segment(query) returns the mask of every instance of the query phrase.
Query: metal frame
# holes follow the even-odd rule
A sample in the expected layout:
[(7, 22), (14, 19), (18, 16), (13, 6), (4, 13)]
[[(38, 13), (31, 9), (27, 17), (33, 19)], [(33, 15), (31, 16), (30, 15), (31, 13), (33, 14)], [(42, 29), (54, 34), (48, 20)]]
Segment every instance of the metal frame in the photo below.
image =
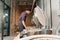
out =
[(50, 15), (51, 23), (51, 29), (52, 27), (52, 7), (51, 3), (52, 5), (51, 0), (50, 1), (50, 13), (51, 11)]
[[(3, 40), (3, 35), (4, 31), (3, 27), (4, 29), (4, 17), (3, 16), (4, 14), (2, 14), (2, 35), (1, 39)], [(10, 9), (10, 8), (5, 2), (5, 0), (0, 0), (3, 4), (3, 11), (4, 9), (4, 5), (5, 5)], [(10, 22), (10, 18), (9, 16), (9, 20)], [(4, 13), (4, 11), (2, 12)], [(9, 13), (8, 15), (10, 15)], [(9, 11), (10, 11), (11, 10), (9, 10)], [(10, 26), (10, 25), (9, 24), (9, 26)]]

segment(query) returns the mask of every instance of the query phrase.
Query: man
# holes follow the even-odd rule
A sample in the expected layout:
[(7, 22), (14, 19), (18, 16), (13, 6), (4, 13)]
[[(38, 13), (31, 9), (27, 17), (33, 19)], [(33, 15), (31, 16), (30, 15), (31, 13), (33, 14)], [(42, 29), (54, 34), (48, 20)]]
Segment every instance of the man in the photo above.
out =
[(27, 9), (21, 13), (18, 24), (19, 24), (20, 30), (21, 35), (22, 34), (20, 37), (21, 39), (23, 36), (24, 35), (21, 33), (24, 29), (28, 30), (26, 24), (25, 23), (27, 14), (30, 14), (31, 12), (31, 10), (29, 9)]

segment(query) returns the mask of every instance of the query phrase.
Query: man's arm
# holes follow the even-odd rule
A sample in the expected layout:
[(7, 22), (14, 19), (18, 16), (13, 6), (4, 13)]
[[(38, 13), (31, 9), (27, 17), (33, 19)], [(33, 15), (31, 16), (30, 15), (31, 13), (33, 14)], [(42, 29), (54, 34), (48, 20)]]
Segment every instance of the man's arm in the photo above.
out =
[(25, 28), (26, 30), (27, 28), (27, 27), (24, 20), (22, 20), (22, 23)]

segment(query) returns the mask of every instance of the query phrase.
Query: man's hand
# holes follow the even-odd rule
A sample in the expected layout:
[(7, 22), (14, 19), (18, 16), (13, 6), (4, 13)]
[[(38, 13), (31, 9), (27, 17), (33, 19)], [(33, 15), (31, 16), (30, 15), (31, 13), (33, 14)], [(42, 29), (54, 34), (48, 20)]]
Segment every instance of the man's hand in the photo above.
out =
[(22, 23), (26, 30), (28, 30), (28, 29), (23, 19)]
[(24, 28), (27, 30), (28, 30), (28, 27)]

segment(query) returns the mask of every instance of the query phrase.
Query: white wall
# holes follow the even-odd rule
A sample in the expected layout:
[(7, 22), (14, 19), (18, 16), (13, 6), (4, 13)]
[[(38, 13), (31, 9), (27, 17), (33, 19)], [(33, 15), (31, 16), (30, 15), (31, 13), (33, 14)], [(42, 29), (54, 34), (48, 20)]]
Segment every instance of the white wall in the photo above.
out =
[[(51, 7), (52, 7), (52, 29), (53, 29), (53, 34), (58, 34), (57, 30), (58, 31), (58, 29), (60, 29), (60, 16), (59, 15), (60, 15), (60, 13), (59, 10), (60, 8), (59, 8), (59, 2), (60, 0), (51, 0)], [(44, 14), (46, 18), (46, 23), (45, 23), (47, 27), (45, 28), (50, 29), (51, 28), (51, 11), (50, 11), (50, 0), (44, 0)], [(38, 3), (39, 6), (43, 6), (43, 3), (40, 2), (41, 0), (39, 1), (39, 3)], [(42, 0), (43, 1), (43, 0)]]
[(44, 13), (46, 17), (46, 23), (47, 27), (45, 28), (50, 29), (51, 25), (50, 20), (51, 22), (50, 15), (50, 0), (44, 0), (44, 2), (45, 8)]
[[(45, 26), (47, 26), (46, 29), (48, 29), (48, 25), (50, 29), (50, 0), (38, 0), (38, 3), (37, 4), (38, 4), (38, 6), (43, 10), (43, 14), (44, 14), (45, 18), (46, 21), (45, 21)], [(44, 9), (43, 9), (44, 6)], [(44, 3), (43, 3), (44, 2)], [(43, 4), (44, 4), (44, 5)]]
[(60, 25), (59, 26), (60, 20), (60, 19), (58, 15), (59, 15), (59, 0), (52, 0), (52, 15), (53, 27), (53, 34), (56, 34), (58, 29)]
[[(59, 7), (59, 2), (60, 0), (51, 0), (52, 13), (52, 24), (53, 34), (58, 34), (57, 30), (58, 32), (58, 29), (60, 29), (60, 18), (59, 14), (60, 16)], [(44, 13), (46, 18), (46, 24), (47, 28), (46, 26), (47, 29), (51, 27), (51, 17), (50, 13), (51, 15), (50, 8), (50, 0), (44, 0)], [(40, 6), (43, 5), (43, 4), (40, 4)]]
[[(58, 34), (57, 30), (58, 31), (59, 28), (60, 30), (60, 19), (59, 14), (60, 16), (59, 9), (59, 0), (51, 0), (52, 12), (52, 24), (53, 34)], [(51, 15), (50, 8), (50, 0), (44, 0), (45, 9), (44, 13), (46, 16), (46, 21), (47, 29), (51, 27), (51, 17), (50, 13)]]

